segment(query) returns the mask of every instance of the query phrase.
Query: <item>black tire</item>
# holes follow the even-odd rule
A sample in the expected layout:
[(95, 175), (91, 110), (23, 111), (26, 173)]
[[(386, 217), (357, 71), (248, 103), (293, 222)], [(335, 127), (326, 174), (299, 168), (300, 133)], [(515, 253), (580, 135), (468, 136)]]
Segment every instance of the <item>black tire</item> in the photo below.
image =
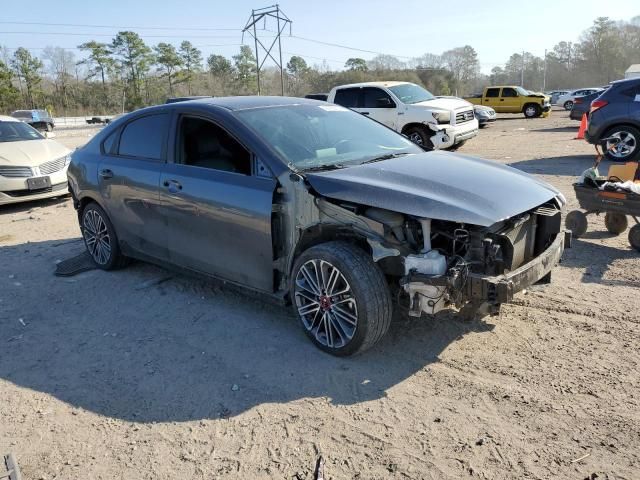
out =
[(631, 246), (635, 249), (640, 252), (640, 224), (636, 224), (629, 230), (628, 237), (629, 242)]
[(573, 237), (578, 238), (582, 236), (586, 233), (588, 226), (588, 221), (586, 215), (582, 212), (578, 210), (575, 210), (568, 213), (565, 220), (565, 224), (566, 228), (572, 232)]
[(431, 141), (429, 132), (428, 127), (412, 126), (403, 131), (403, 134), (407, 136), (410, 140), (426, 150), (433, 150), (434, 147)]
[(628, 221), (626, 216), (622, 214), (618, 213), (606, 213), (605, 218), (605, 225), (608, 231), (613, 234), (618, 235), (622, 233), (627, 229), (628, 225)]
[[(119, 245), (115, 230), (106, 212), (96, 202), (90, 202), (84, 207), (80, 216), (80, 227), (85, 245), (89, 254), (97, 268), (105, 270), (112, 270), (124, 267), (128, 262), (126, 257), (121, 254)], [(109, 248), (107, 254), (106, 244)]]
[[(340, 241), (334, 241), (314, 246), (302, 253), (295, 262), (291, 277), (290, 293), (294, 309), (306, 334), (317, 347), (324, 351), (337, 356), (347, 356), (362, 353), (376, 344), (387, 333), (392, 317), (392, 301), (390, 291), (383, 273), (368, 254), (361, 249), (349, 243)], [(314, 286), (313, 278), (320, 279), (319, 286)], [(335, 288), (340, 288), (338, 296), (333, 292)], [(333, 268), (339, 273), (334, 278)], [(338, 301), (345, 306), (338, 308)], [(308, 281), (310, 275), (312, 280)]]
[(47, 123), (45, 128), (47, 132), (51, 132), (53, 129), (53, 125), (51, 123)]
[(614, 144), (610, 141), (601, 141), (601, 146), (605, 154), (606, 158), (612, 161), (625, 162), (631, 161), (640, 156), (640, 130), (632, 126), (622, 125), (610, 129), (601, 137), (605, 139), (612, 137), (616, 137), (624, 141), (625, 148), (623, 150), (618, 147), (611, 149)]
[(542, 113), (542, 110), (539, 104), (526, 104), (523, 108), (523, 113), (526, 118), (535, 118), (539, 117)]
[(565, 110), (569, 111), (570, 110), (573, 108), (574, 102), (570, 100), (568, 101), (566, 101), (563, 106)]

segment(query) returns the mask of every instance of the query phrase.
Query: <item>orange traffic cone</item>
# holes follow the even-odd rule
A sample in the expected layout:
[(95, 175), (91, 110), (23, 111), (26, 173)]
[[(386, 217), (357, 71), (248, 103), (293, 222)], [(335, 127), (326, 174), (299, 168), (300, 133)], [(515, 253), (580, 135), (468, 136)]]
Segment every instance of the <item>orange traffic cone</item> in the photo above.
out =
[(585, 132), (587, 129), (588, 123), (587, 119), (587, 115), (585, 112), (582, 117), (581, 122), (578, 133), (575, 139), (584, 139), (585, 137)]

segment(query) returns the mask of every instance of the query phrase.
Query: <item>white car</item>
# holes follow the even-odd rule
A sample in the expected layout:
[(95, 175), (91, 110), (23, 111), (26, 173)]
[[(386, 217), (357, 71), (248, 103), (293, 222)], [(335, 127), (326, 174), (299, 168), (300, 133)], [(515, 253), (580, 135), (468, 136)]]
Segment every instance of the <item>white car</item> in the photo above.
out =
[(29, 125), (11, 117), (0, 116), (0, 205), (64, 195), (68, 193), (67, 170), (70, 160), (70, 150), (53, 140), (47, 138)]
[(602, 90), (604, 89), (597, 87), (599, 88), (585, 88), (581, 89), (573, 90), (563, 95), (559, 96), (556, 102), (557, 105), (562, 106), (566, 110), (571, 110), (574, 104), (576, 97), (580, 97), (588, 95)]
[(479, 126), (474, 114), (473, 105), (465, 100), (454, 98), (438, 98), (422, 87), (408, 82), (389, 81), (385, 82), (368, 82), (334, 87), (329, 94), (327, 101), (346, 107), (369, 117), (405, 135), (415, 143), (429, 149), (450, 149), (459, 147), (467, 140), (477, 135)]

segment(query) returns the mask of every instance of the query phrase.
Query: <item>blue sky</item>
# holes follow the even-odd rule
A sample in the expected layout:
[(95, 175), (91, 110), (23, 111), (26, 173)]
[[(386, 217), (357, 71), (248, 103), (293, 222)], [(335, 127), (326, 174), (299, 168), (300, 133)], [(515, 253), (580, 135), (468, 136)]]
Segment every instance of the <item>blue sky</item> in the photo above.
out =
[[(576, 41), (583, 30), (589, 27), (597, 16), (607, 16), (617, 20), (626, 20), (640, 14), (640, 2), (636, 0), (554, 0), (495, 0), (491, 1), (467, 0), (436, 2), (423, 0), (365, 1), (308, 0), (304, 1), (280, 0), (280, 7), (293, 21), (292, 32), (295, 36), (405, 57), (413, 57), (428, 53), (438, 53), (468, 43), (477, 50), (483, 71), (488, 72), (493, 66), (504, 64), (511, 53), (525, 50), (541, 56), (561, 40)], [(246, 1), (184, 0), (180, 2), (163, 0), (109, 0), (105, 1), (79, 0), (31, 0), (24, 2), (4, 0), (0, 20), (0, 45), (11, 48), (26, 46), (38, 54), (44, 46), (74, 47), (90, 39), (107, 42), (121, 28), (75, 27), (12, 24), (3, 22), (30, 22), (148, 28), (134, 28), (150, 45), (163, 41), (177, 44), (185, 38), (200, 47), (205, 54), (215, 53), (230, 56), (236, 53), (241, 42), (241, 31), (252, 9), (270, 5), (270, 1)], [(305, 56), (309, 64), (320, 64), (324, 58), (332, 69), (340, 68), (347, 58), (355, 56), (371, 58), (374, 54), (323, 45), (298, 38), (282, 37), (285, 61), (292, 53)], [(275, 24), (269, 23), (267, 29), (275, 30)], [(234, 30), (195, 30), (200, 29), (238, 29)], [(251, 42), (251, 38), (245, 36), (245, 42)]]

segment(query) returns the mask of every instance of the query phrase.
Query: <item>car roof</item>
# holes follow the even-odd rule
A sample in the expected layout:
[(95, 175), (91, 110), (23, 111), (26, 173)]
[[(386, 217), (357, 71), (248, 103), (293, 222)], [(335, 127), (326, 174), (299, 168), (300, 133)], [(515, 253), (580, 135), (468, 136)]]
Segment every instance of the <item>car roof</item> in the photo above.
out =
[(354, 88), (370, 86), (387, 87), (391, 87), (404, 84), (410, 84), (413, 82), (401, 81), (374, 81), (370, 82), (364, 82), (340, 85), (335, 88)]
[(633, 77), (635, 78), (622, 79), (610, 82), (612, 86), (613, 85), (617, 85), (631, 83), (640, 82), (640, 77)]
[(14, 117), (4, 115), (0, 115), (0, 121), (3, 122), (7, 122), (22, 123)]
[(296, 97), (268, 96), (234, 96), (230, 97), (215, 97), (205, 98), (183, 101), (150, 108), (169, 107), (176, 108), (190, 104), (195, 105), (208, 105), (222, 107), (234, 111), (248, 109), (269, 107), (299, 105), (326, 105), (326, 102), (315, 100)]

